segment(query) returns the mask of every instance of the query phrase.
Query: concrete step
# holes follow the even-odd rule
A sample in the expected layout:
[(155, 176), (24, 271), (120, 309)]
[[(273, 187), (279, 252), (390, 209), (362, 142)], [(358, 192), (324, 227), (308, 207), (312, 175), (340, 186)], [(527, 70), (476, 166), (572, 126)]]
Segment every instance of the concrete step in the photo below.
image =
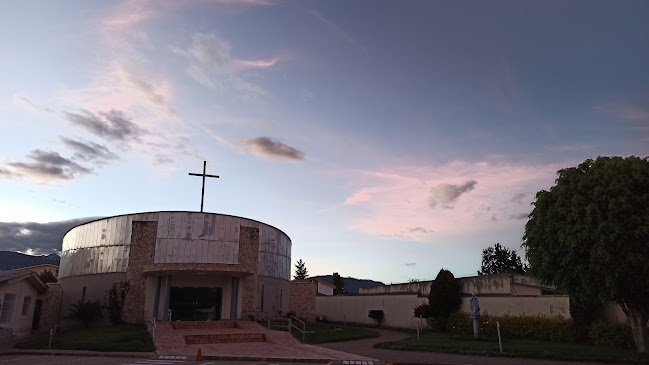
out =
[(174, 322), (171, 322), (171, 325), (174, 330), (197, 329), (216, 329), (233, 328), (237, 328), (236, 322), (232, 321), (178, 321)]
[(261, 333), (225, 333), (223, 334), (209, 334), (187, 335), (184, 336), (186, 344), (211, 344), (234, 343), (257, 342), (266, 342), (265, 334)]

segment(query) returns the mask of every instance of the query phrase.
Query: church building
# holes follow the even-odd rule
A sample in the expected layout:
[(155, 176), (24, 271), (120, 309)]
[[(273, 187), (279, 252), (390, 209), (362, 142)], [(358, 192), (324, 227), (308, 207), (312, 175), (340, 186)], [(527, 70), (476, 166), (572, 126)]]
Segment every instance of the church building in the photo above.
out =
[(74, 227), (63, 238), (62, 253), (58, 277), (61, 289), (61, 318), (67, 314), (66, 308), (80, 300), (105, 303), (107, 292), (114, 284), (128, 281), (130, 288), (124, 306), (123, 318), (130, 323), (142, 323), (152, 318), (162, 321), (199, 321), (250, 318), (260, 311), (274, 317), (289, 310), (291, 258), (291, 240), (283, 231), (265, 223), (241, 217), (212, 213), (177, 211), (160, 211), (116, 216), (100, 219)]

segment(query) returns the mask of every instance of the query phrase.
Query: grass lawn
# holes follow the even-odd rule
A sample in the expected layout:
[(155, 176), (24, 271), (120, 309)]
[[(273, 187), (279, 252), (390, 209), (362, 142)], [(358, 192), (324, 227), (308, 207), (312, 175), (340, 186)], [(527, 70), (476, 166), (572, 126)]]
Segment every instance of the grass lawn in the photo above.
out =
[[(52, 349), (71, 350), (85, 350), (109, 352), (123, 351), (126, 352), (150, 352), (155, 351), (151, 337), (143, 326), (135, 325), (120, 325), (118, 326), (105, 326), (86, 329), (80, 329), (64, 331), (60, 331), (53, 339), (52, 344)], [(24, 342), (20, 342), (15, 345), (16, 348), (29, 349), (47, 349), (49, 341), (49, 333), (47, 334), (34, 336)]]
[(580, 361), (590, 361), (628, 363), (649, 363), (649, 355), (642, 356), (631, 350), (600, 346), (596, 346), (566, 343), (556, 343), (537, 340), (519, 339), (503, 339), (503, 354), (499, 350), (498, 340), (474, 340), (470, 338), (460, 338), (447, 333), (425, 332), (421, 336), (421, 340), (417, 341), (416, 336), (400, 342), (388, 342), (378, 344), (374, 347), (386, 349), (417, 351), (446, 352), (473, 355), (517, 357)]
[[(379, 333), (369, 328), (361, 327), (346, 326), (338, 324), (316, 323), (307, 323), (306, 328), (305, 343), (314, 344), (355, 340), (369, 338), (378, 337)], [(292, 334), (301, 341), (302, 339), (302, 334), (300, 331), (293, 329)]]

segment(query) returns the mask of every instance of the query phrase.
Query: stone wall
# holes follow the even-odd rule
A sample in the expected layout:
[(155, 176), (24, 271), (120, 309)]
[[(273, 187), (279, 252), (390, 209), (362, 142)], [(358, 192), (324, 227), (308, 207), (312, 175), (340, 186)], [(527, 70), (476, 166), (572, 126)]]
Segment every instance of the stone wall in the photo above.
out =
[(413, 308), (419, 304), (428, 302), (427, 298), (423, 297), (419, 297), (415, 294), (403, 294), (401, 295), (361, 295), (349, 296), (345, 295), (329, 296), (319, 296), (315, 298), (316, 306), (315, 316), (324, 316), (328, 321), (351, 322), (361, 323), (370, 325), (374, 325), (374, 320), (368, 317), (369, 310), (384, 310), (384, 318), (382, 322), (382, 326), (406, 328), (416, 328), (416, 320), (413, 316)]
[(144, 275), (144, 267), (149, 264), (153, 263), (156, 239), (157, 226), (157, 222), (153, 221), (134, 221), (132, 229), (130, 250), (129, 257), (129, 265), (127, 273), (127, 279), (130, 285), (130, 289), (125, 301), (123, 311), (123, 319), (128, 323), (145, 323), (145, 319), (146, 279)]
[[(512, 290), (511, 283), (513, 279), (509, 274), (494, 274), (490, 275), (457, 278), (460, 284), (462, 293), (467, 294), (510, 294), (517, 295)], [(419, 282), (413, 282), (380, 286), (369, 288), (361, 288), (358, 294), (401, 294), (405, 293), (422, 295), (425, 296), (429, 294), (432, 281), (423, 281)], [(520, 294), (532, 294), (526, 292)], [(538, 292), (540, 295), (540, 288)]]
[(62, 290), (61, 285), (57, 283), (47, 283), (48, 291), (37, 299), (42, 301), (41, 313), (38, 331), (48, 331), (54, 328), (58, 323), (61, 306)]
[(295, 313), (295, 316), (307, 322), (314, 322), (316, 315), (316, 305), (317, 283), (309, 281), (307, 282), (297, 281), (290, 283), (290, 295), (289, 304), (290, 312)]
[[(382, 325), (386, 326), (406, 328), (416, 328), (417, 320), (413, 316), (413, 307), (423, 303), (428, 303), (428, 298), (412, 294), (404, 294), (400, 295), (367, 295), (345, 296), (316, 296), (316, 316), (322, 315), (331, 321), (343, 321), (373, 324), (373, 320), (367, 316), (370, 309), (384, 310), (384, 319)], [(504, 296), (492, 295), (479, 297), (481, 311), (494, 315), (508, 314), (513, 315), (542, 315), (547, 317), (558, 316), (570, 318), (568, 296)], [(470, 312), (470, 296), (464, 296), (460, 310), (464, 312)]]
[(239, 263), (245, 270), (251, 274), (244, 277), (241, 284), (242, 296), (242, 317), (255, 314), (259, 307), (257, 291), (258, 289), (257, 277), (259, 261), (258, 262), (259, 252), (259, 229), (254, 227), (242, 227), (240, 229), (239, 250)]

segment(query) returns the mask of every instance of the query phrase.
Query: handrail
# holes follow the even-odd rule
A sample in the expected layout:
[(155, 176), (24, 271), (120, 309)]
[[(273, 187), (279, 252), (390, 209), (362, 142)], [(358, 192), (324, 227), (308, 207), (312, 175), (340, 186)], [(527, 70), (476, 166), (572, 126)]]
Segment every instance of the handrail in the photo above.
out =
[[(305, 334), (306, 330), (305, 326), (305, 322), (296, 317), (292, 315), (289, 318), (289, 333), (292, 333), (292, 328), (294, 328), (301, 332), (302, 332), (302, 341), (304, 344), (305, 340)], [(301, 323), (302, 325), (302, 329), (292, 323), (293, 319), (294, 319)]]

